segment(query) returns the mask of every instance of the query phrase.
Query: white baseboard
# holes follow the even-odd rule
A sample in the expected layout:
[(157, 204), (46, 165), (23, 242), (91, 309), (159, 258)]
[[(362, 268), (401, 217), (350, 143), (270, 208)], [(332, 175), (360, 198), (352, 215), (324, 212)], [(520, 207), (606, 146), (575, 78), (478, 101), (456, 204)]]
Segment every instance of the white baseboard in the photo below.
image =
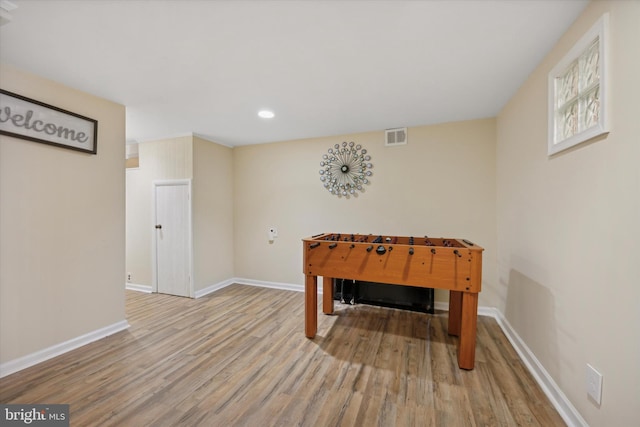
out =
[(448, 302), (434, 301), (434, 309), (439, 310), (448, 311), (449, 307), (449, 303)]
[(478, 313), (489, 316), (494, 317), (504, 333), (520, 357), (522, 361), (565, 422), (570, 427), (588, 427), (587, 423), (546, 370), (530, 349), (509, 323), (502, 313), (497, 308), (489, 307), (483, 307), (484, 314), (479, 308)]
[[(209, 286), (203, 289), (196, 290), (194, 294), (194, 298), (199, 298), (235, 283), (239, 284), (270, 288), (293, 291), (304, 292), (304, 286), (300, 285), (274, 282), (258, 281), (258, 280), (239, 278), (232, 278)], [(153, 291), (151, 286), (138, 284), (126, 283), (125, 285), (126, 289), (136, 291), (148, 293), (152, 293)], [(322, 291), (321, 286), (319, 288), (320, 294)]]
[[(540, 362), (498, 309), (493, 307), (479, 306), (478, 314), (495, 318), (498, 324), (518, 354), (520, 358), (557, 411), (569, 427), (588, 427), (587, 423), (558, 386)], [(124, 320), (115, 324), (23, 357), (0, 365), (0, 378), (34, 365), (69, 351), (128, 328), (129, 324)], [(263, 281), (241, 278), (231, 278), (195, 292), (195, 298), (199, 298), (235, 283), (254, 286), (300, 292), (304, 292), (304, 285)], [(151, 292), (151, 286), (131, 284), (127, 283), (125, 288), (142, 292)], [(448, 311), (448, 302), (435, 302), (434, 306), (438, 310)], [(322, 286), (318, 285), (318, 292), (322, 294)]]
[(235, 279), (232, 278), (209, 286), (203, 289), (195, 291), (194, 296), (196, 299), (204, 296), (235, 283)]
[(0, 378), (4, 377), (50, 359), (67, 352), (126, 329), (130, 326), (126, 320), (122, 321), (55, 345), (38, 351), (34, 353), (0, 364)]
[[(304, 285), (275, 282), (269, 282), (250, 279), (238, 278), (234, 278), (233, 283), (262, 287), (300, 292), (304, 292)], [(322, 292), (322, 286), (317, 286), (320, 293)]]
[(148, 285), (137, 284), (131, 283), (125, 283), (125, 288), (128, 290), (136, 291), (146, 293), (152, 293), (153, 289), (152, 286)]
[[(484, 306), (479, 306), (477, 315), (489, 316), (495, 318), (498, 324), (518, 354), (522, 361), (565, 422), (570, 427), (588, 427), (587, 423), (565, 395), (533, 353), (497, 308)], [(258, 281), (256, 280), (236, 278), (232, 282), (249, 285), (304, 292), (304, 286), (300, 285)], [(448, 302), (435, 301), (434, 308), (438, 310), (448, 311), (449, 307)], [(322, 286), (318, 285), (318, 292), (322, 294)]]

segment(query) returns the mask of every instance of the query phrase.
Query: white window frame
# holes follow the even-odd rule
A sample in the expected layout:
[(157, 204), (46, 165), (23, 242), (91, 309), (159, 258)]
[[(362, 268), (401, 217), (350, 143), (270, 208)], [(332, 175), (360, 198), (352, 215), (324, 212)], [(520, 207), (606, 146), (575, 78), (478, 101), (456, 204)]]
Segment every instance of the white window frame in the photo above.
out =
[[(609, 17), (608, 13), (602, 16), (578, 41), (572, 48), (549, 73), (548, 78), (548, 156), (552, 155), (609, 132), (607, 104), (607, 71), (608, 66), (607, 51)], [(559, 118), (559, 111), (566, 107), (570, 102), (559, 105), (558, 82), (567, 72), (582, 56), (588, 52), (597, 39), (599, 54), (598, 63), (599, 75), (597, 83), (591, 84), (586, 91), (580, 90), (574, 99), (578, 109), (578, 118), (583, 112), (582, 108), (585, 104), (580, 102), (590, 91), (599, 90), (598, 121), (586, 128), (579, 119), (578, 130), (572, 135), (566, 137), (558, 135), (561, 124)]]

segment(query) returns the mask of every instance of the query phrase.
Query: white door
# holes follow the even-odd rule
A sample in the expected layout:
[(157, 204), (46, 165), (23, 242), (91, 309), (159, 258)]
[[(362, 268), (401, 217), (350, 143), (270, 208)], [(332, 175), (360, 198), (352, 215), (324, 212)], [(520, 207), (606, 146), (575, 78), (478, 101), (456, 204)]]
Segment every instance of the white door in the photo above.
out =
[(190, 200), (190, 181), (186, 180), (181, 181), (154, 182), (155, 236), (155, 263), (157, 292), (188, 297), (192, 297), (191, 274), (191, 229)]

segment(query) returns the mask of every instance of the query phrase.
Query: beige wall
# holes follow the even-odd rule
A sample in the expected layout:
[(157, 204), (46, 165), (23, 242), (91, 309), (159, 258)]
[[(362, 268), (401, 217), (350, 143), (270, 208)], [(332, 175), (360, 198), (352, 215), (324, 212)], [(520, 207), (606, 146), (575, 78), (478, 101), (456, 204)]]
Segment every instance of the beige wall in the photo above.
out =
[[(140, 168), (127, 171), (126, 271), (124, 249), (124, 107), (3, 66), (0, 71), (4, 88), (99, 120), (98, 155), (94, 156), (8, 137), (0, 138), (0, 364), (124, 320), (123, 275), (128, 270), (134, 283), (151, 285), (151, 180), (193, 178), (195, 290), (232, 277), (303, 285), (301, 238), (323, 231), (465, 237), (485, 247), (480, 305), (498, 307), (590, 426), (633, 425), (640, 416), (636, 397), (640, 395), (639, 278), (640, 202), (640, 157), (637, 77), (639, 73), (640, 1), (598, 1), (591, 4), (500, 113), (498, 118), (410, 128), (408, 146), (384, 147), (382, 131), (242, 147), (233, 150), (190, 137), (140, 144)], [(607, 9), (611, 14), (611, 134), (550, 158), (546, 154), (547, 73), (599, 16)], [(374, 174), (365, 193), (349, 199), (333, 197), (322, 187), (318, 173), (321, 156), (333, 144), (347, 140), (362, 144), (371, 153)], [(602, 406), (598, 407), (586, 397), (585, 368), (588, 362), (604, 373)], [(279, 237), (269, 244), (267, 228), (278, 227)], [(210, 189), (198, 183), (215, 183)]]
[(154, 180), (183, 179), (191, 179), (193, 175), (192, 159), (193, 153), (191, 136), (186, 136), (149, 142), (139, 143), (139, 169), (126, 169), (126, 272), (131, 274), (131, 282), (140, 285), (152, 286), (152, 234), (155, 230), (152, 223), (152, 184)]
[(131, 282), (138, 285), (152, 286), (152, 234), (154, 230), (152, 222), (152, 184), (154, 180), (192, 179), (192, 207), (194, 282), (194, 290), (197, 291), (233, 277), (233, 242), (232, 173), (232, 149), (192, 136), (139, 143), (139, 168), (126, 170), (127, 204), (126, 269), (131, 275)]
[(0, 363), (8, 362), (125, 320), (123, 279), (124, 269), (125, 194), (124, 171), (125, 107), (6, 66), (0, 65), (1, 88), (98, 120), (97, 156), (6, 136), (0, 136)]
[(140, 285), (151, 286), (152, 280), (151, 263), (152, 265), (151, 250), (151, 216), (151, 184), (139, 168), (135, 169), (126, 169), (126, 271), (130, 276), (129, 282)]
[[(362, 233), (467, 238), (485, 247), (482, 304), (490, 302), (487, 296), (494, 295), (496, 239), (495, 202), (495, 119), (480, 120), (410, 128), (408, 132), (409, 144), (402, 146), (384, 147), (384, 131), (239, 147), (234, 148), (235, 249), (235, 274), (241, 278), (299, 285), (303, 285), (301, 239), (321, 232)], [(363, 146), (372, 157), (373, 175), (364, 193), (349, 199), (333, 196), (323, 186), (319, 178), (320, 162), (327, 149), (344, 141), (352, 141)], [(278, 228), (279, 237), (271, 244), (268, 240), (268, 227)], [(437, 298), (447, 298), (445, 293)]]
[(195, 291), (201, 290), (234, 277), (233, 258), (233, 210), (232, 183), (233, 149), (195, 137), (193, 137), (193, 231)]
[[(640, 134), (638, 77), (640, 73), (640, 1), (606, 2), (592, 2), (499, 115), (497, 125), (498, 297), (490, 302), (500, 309), (590, 426), (636, 426), (639, 420), (640, 362), (640, 274), (638, 269), (640, 232)], [(610, 11), (611, 133), (606, 137), (551, 157), (547, 157), (547, 73), (605, 11)], [(585, 372), (588, 362), (604, 375), (602, 402), (600, 408), (587, 398)]]

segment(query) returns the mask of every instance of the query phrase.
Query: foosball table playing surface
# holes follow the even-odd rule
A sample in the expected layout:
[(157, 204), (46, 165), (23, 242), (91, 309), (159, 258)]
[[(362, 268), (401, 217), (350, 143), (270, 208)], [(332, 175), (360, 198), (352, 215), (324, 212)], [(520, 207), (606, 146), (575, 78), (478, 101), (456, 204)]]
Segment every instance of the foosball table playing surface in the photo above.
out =
[(303, 239), (303, 271), (305, 275), (305, 336), (314, 339), (317, 329), (317, 276), (323, 276), (323, 313), (332, 314), (334, 310), (333, 279), (340, 278), (400, 285), (449, 290), (448, 334), (458, 336), (458, 368), (470, 370), (474, 368), (476, 340), (478, 295), (481, 290), (483, 248), (465, 239), (325, 233)]

